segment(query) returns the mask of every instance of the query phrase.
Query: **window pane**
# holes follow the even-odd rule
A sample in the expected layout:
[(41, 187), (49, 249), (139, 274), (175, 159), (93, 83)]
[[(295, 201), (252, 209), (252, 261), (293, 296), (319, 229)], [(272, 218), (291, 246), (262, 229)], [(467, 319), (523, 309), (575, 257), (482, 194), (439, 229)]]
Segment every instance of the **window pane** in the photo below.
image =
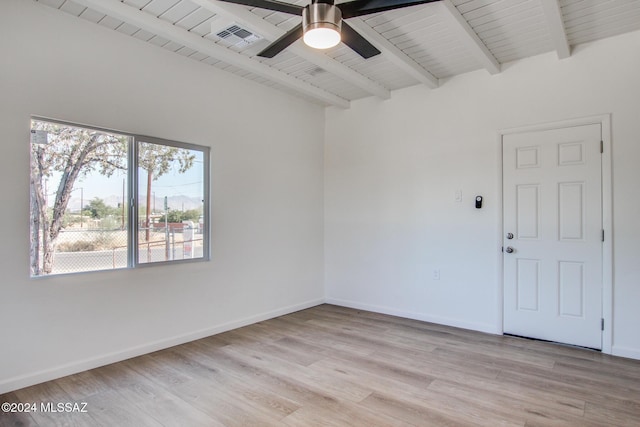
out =
[(127, 154), (130, 137), (123, 135), (40, 120), (32, 120), (30, 187), (30, 218), (31, 276), (112, 269), (127, 267), (127, 236), (128, 230), (127, 193)]
[(205, 181), (205, 164), (207, 160), (204, 151), (193, 148), (185, 148), (159, 143), (144, 142), (139, 142), (138, 151), (138, 263), (161, 262), (205, 257), (204, 225)]

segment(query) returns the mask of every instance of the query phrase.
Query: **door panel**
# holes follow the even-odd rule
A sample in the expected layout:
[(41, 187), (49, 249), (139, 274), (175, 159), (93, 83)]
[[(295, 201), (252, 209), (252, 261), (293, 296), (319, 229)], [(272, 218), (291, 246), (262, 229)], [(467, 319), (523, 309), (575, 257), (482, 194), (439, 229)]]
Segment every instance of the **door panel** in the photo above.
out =
[(540, 260), (525, 259), (517, 259), (517, 283), (517, 306), (518, 310), (539, 311), (539, 292)]
[[(504, 248), (512, 247), (514, 252), (504, 254), (504, 332), (513, 334), (601, 349), (602, 285), (602, 201), (600, 141), (602, 132), (598, 124), (559, 129), (506, 135), (503, 139), (503, 164)], [(513, 232), (512, 240), (506, 237)]]
[(584, 317), (584, 263), (578, 262), (559, 261), (559, 268), (560, 308), (560, 315), (563, 316)]
[(584, 240), (584, 218), (586, 214), (584, 205), (585, 197), (584, 199), (585, 182), (574, 182), (572, 183), (559, 183), (558, 199), (559, 213), (559, 241), (571, 241)]
[(540, 212), (539, 205), (539, 185), (516, 185), (517, 196), (516, 205), (516, 221), (517, 235), (519, 239), (539, 239)]

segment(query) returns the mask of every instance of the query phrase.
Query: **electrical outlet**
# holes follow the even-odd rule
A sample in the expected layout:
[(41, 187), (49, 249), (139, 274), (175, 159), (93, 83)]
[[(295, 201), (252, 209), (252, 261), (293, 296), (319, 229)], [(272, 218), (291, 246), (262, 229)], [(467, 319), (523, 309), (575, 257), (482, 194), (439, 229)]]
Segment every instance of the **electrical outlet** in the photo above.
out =
[(433, 269), (433, 274), (432, 279), (435, 280), (440, 280), (440, 271), (439, 269), (435, 269), (434, 271)]

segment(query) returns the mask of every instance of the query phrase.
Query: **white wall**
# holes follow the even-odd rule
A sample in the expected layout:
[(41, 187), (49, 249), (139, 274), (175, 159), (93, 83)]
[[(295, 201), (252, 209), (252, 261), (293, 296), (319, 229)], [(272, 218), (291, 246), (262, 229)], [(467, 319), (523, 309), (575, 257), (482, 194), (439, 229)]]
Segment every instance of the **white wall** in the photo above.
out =
[[(367, 99), (353, 103), (349, 110), (327, 109), (325, 154), (325, 284), (327, 301), (495, 333), (501, 331), (500, 208), (500, 157), (497, 131), (503, 129), (610, 113), (612, 121), (614, 224), (614, 286), (613, 353), (640, 359), (640, 244), (640, 197), (637, 188), (640, 178), (640, 31), (576, 48), (570, 58), (559, 61), (554, 52), (503, 66), (503, 73), (493, 76), (482, 70), (445, 81), (436, 91), (417, 86), (394, 92), (390, 101)], [(475, 210), (472, 198), (478, 194), (485, 196), (484, 209)], [(454, 203), (454, 192), (461, 188), (464, 202)], [(432, 280), (433, 269), (441, 270), (441, 280)]]
[[(324, 109), (304, 101), (204, 65), (36, 3), (23, 0), (3, 0), (0, 13), (0, 192), (2, 196), (0, 262), (0, 392), (87, 368), (322, 302), (323, 296), (323, 171)], [(213, 260), (206, 263), (29, 279), (29, 127), (31, 114), (204, 145), (212, 146), (212, 198)]]

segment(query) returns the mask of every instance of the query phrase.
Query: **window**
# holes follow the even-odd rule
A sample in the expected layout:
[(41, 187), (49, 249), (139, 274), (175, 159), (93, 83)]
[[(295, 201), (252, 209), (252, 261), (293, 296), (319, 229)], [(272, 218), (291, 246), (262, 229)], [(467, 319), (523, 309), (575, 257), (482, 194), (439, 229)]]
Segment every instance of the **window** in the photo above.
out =
[(209, 215), (208, 183), (209, 171), (209, 148), (200, 146), (34, 118), (31, 129), (30, 194), (30, 267), (32, 277), (56, 274), (114, 269), (161, 263), (209, 259), (208, 219)]

